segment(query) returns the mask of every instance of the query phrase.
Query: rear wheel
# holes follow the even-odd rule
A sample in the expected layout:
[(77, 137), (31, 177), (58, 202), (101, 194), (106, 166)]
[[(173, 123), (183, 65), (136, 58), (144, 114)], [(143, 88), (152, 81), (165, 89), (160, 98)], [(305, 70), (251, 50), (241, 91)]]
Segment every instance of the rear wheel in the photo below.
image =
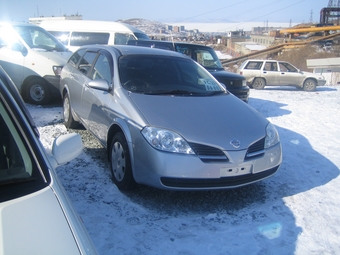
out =
[(303, 89), (303, 90), (308, 91), (314, 91), (316, 88), (316, 81), (312, 79), (308, 79), (304, 82)]
[(32, 80), (27, 84), (26, 89), (25, 97), (28, 102), (32, 104), (38, 105), (42, 105), (47, 104), (50, 102), (51, 98), (51, 93), (48, 87), (48, 86), (47, 82), (42, 79), (38, 78)]
[(77, 128), (79, 124), (78, 122), (74, 120), (72, 113), (72, 111), (71, 106), (69, 98), (68, 93), (66, 93), (63, 98), (63, 111), (64, 125), (68, 128)]
[(130, 190), (136, 187), (136, 183), (133, 177), (131, 163), (130, 155), (127, 143), (123, 133), (119, 131), (114, 137), (111, 143), (110, 150), (110, 164), (112, 175), (113, 181), (119, 189), (124, 190)]
[(257, 90), (260, 90), (264, 89), (265, 85), (266, 85), (266, 81), (262, 78), (255, 78), (255, 79), (252, 84), (252, 87)]

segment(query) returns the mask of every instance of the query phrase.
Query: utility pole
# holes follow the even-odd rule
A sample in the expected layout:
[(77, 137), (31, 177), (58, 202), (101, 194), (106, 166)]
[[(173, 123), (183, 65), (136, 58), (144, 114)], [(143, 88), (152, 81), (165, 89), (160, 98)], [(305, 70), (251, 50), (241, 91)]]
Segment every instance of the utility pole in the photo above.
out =
[(310, 15), (310, 22), (312, 25), (313, 21), (313, 10), (311, 10)]

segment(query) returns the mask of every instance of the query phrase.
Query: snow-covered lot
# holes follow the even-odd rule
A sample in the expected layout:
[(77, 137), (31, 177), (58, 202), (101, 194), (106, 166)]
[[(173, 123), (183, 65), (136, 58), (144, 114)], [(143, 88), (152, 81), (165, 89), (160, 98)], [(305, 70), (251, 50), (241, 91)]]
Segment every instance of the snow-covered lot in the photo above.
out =
[[(287, 87), (269, 87), (262, 91), (251, 90), (250, 104), (277, 126), (283, 147), (283, 164), (276, 175), (253, 185), (231, 190), (202, 192), (169, 192), (143, 186), (134, 191), (123, 193), (118, 190), (111, 180), (105, 149), (100, 146), (93, 137), (84, 130), (78, 130), (82, 135), (85, 147), (84, 152), (76, 159), (68, 164), (58, 168), (57, 172), (75, 207), (82, 218), (100, 254), (221, 254), (340, 254), (340, 179), (339, 175), (340, 163), (340, 86), (328, 86), (309, 93)], [(60, 106), (42, 107), (27, 105), (39, 128), (42, 142), (49, 151), (54, 137), (68, 132), (61, 122), (62, 110)]]

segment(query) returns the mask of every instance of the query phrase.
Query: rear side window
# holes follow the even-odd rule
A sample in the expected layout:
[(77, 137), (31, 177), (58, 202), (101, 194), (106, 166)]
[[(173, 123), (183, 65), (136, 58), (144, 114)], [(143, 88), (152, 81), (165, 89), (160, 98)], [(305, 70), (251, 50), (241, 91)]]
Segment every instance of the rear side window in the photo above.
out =
[(248, 70), (246, 69), (255, 70), (260, 70), (262, 68), (263, 62), (264, 61), (249, 61), (247, 65), (243, 68), (245, 69)]
[(91, 44), (108, 44), (109, 39), (110, 35), (109, 33), (105, 33), (87, 32), (72, 32), (70, 40), (70, 46), (81, 46)]
[(266, 63), (263, 70), (270, 71), (278, 71), (277, 62), (266, 62)]

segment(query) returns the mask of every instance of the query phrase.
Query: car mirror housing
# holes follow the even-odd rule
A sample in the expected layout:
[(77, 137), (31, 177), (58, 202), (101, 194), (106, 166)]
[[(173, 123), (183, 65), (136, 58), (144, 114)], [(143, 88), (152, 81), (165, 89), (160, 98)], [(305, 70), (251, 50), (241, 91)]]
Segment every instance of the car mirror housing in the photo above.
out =
[(99, 79), (91, 81), (90, 81), (88, 85), (92, 88), (95, 89), (106, 91), (110, 91), (111, 89), (111, 87), (106, 79)]
[(52, 147), (52, 157), (51, 162), (54, 168), (55, 168), (60, 165), (64, 164), (72, 160), (78, 156), (79, 156), (83, 149), (83, 145), (80, 134), (75, 133), (71, 133), (69, 134), (61, 135), (54, 140)]

